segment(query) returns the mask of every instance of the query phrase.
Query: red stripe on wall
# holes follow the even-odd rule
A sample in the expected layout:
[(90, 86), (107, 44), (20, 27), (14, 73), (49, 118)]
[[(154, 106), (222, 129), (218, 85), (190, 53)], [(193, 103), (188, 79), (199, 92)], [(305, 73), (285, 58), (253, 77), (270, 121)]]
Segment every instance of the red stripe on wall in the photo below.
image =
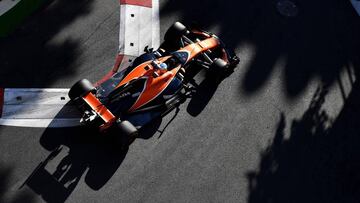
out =
[(115, 63), (111, 71), (107, 73), (104, 77), (95, 83), (95, 86), (97, 86), (101, 84), (110, 78), (117, 72), (124, 57), (124, 55), (122, 54), (118, 54), (116, 58)]
[(4, 101), (4, 89), (2, 88), (0, 88), (0, 119), (2, 116), (3, 107)]
[(116, 73), (117, 72), (124, 57), (124, 55), (122, 54), (118, 54), (116, 58), (114, 66), (112, 70), (112, 71)]
[(147, 7), (151, 8), (152, 6), (152, 0), (120, 0), (120, 4), (123, 5), (127, 4), (130, 5), (135, 5), (140, 6)]

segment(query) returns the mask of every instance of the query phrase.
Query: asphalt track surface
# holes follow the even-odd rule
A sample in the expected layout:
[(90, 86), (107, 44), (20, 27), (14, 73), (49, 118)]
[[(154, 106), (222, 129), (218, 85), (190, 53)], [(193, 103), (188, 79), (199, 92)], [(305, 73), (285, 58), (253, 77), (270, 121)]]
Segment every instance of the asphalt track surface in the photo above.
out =
[[(356, 79), (359, 73), (360, 19), (348, 2), (339, 0), (299, 1), (299, 16), (287, 19), (276, 12), (276, 1), (263, 0), (219, 1), (161, 0), (160, 4), (161, 36), (174, 21), (189, 23), (194, 21), (219, 35), (229, 46), (233, 47), (242, 60), (235, 72), (219, 84), (205, 79), (201, 75), (196, 79), (199, 83), (198, 92), (180, 107), (180, 111), (168, 125), (175, 112), (145, 129), (141, 138), (136, 139), (127, 151), (120, 151), (108, 138), (100, 138), (88, 130), (79, 128), (59, 129), (45, 129), (0, 127), (0, 202), (134, 202), (355, 202), (359, 201), (360, 165), (359, 84)], [(5, 87), (69, 87), (80, 78), (87, 78), (93, 81), (100, 79), (113, 65), (118, 46), (119, 9), (117, 1), (83, 0), (56, 0), (34, 15), (12, 35), (0, 42), (0, 86)], [(51, 161), (46, 162), (46, 158), (57, 146), (63, 146), (63, 150)], [(44, 161), (48, 171), (58, 168), (58, 174), (51, 174), (35, 168)], [(64, 182), (53, 181), (54, 177), (62, 174)], [(60, 169), (67, 165), (72, 165), (63, 175)]]

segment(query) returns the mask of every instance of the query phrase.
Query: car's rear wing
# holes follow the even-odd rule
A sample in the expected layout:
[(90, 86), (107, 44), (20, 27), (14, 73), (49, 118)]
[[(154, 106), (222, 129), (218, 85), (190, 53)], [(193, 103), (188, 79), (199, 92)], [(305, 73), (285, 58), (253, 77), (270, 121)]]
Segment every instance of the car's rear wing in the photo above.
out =
[(116, 118), (108, 108), (103, 104), (101, 102), (92, 92), (89, 92), (89, 93), (83, 96), (82, 97), (82, 98), (89, 107), (94, 111), (95, 111), (98, 116), (103, 120), (104, 124), (103, 123), (100, 127), (100, 130), (104, 130), (111, 126), (112, 124), (116, 119)]

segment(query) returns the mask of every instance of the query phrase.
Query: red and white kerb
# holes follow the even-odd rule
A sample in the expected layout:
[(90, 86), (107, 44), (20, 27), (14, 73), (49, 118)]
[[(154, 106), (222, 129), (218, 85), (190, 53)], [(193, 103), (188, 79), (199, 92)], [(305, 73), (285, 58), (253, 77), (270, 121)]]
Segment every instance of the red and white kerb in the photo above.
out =
[(119, 51), (116, 57), (115, 63), (111, 71), (107, 74), (100, 80), (95, 84), (98, 85), (107, 80), (117, 72), (127, 67), (135, 58), (143, 53), (144, 47), (148, 46), (149, 47), (158, 48), (160, 44), (159, 15), (159, 4), (158, 0), (119, 0), (120, 6), (120, 15), (119, 38)]

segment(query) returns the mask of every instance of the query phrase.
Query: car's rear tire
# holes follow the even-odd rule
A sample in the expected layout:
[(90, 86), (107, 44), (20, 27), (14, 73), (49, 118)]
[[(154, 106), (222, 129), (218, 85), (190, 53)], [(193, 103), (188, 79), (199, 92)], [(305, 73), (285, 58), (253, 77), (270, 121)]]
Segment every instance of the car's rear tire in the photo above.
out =
[(136, 127), (130, 122), (126, 120), (122, 120), (124, 121), (117, 121), (117, 126), (118, 130), (121, 135), (120, 136), (132, 137), (136, 137), (138, 135), (138, 131)]
[(88, 80), (86, 79), (82, 79), (74, 84), (70, 89), (69, 93), (68, 94), (70, 99), (73, 100), (79, 97), (81, 97), (85, 95), (90, 92), (95, 90), (95, 88), (92, 83)]
[(179, 22), (175, 22), (166, 32), (164, 38), (165, 41), (168, 42), (173, 43), (175, 41), (179, 40), (182, 36), (187, 34), (189, 32), (185, 25)]

